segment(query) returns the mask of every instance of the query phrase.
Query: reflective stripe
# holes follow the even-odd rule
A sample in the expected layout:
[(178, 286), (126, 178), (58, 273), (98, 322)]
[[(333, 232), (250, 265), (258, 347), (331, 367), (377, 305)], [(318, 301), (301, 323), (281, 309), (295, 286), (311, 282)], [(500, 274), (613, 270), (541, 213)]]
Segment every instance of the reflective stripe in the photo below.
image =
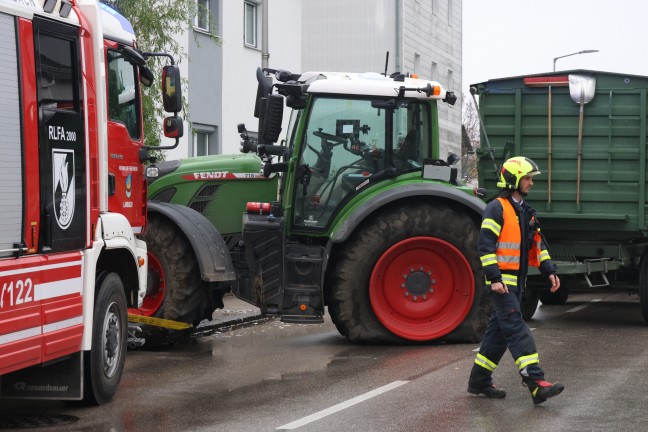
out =
[[(507, 285), (513, 286), (517, 286), (518, 285), (517, 280), (517, 275), (501, 274), (502, 279), (502, 283), (503, 282)], [(490, 281), (486, 280), (486, 285), (490, 285), (493, 283)]]
[(516, 286), (518, 285), (517, 281), (518, 277), (515, 275), (506, 274), (502, 274), (502, 281), (507, 285)]
[(501, 232), (501, 225), (500, 225), (492, 219), (487, 218), (482, 221), (481, 228), (484, 229), (490, 229), (498, 238)]
[(497, 262), (500, 263), (519, 263), (520, 261), (520, 257), (518, 256), (502, 255), (498, 255), (497, 258)]
[(55, 331), (83, 324), (83, 319), (82, 315), (77, 317), (71, 318), (49, 324), (43, 325), (42, 330), (43, 334), (49, 333)]
[(535, 353), (530, 355), (519, 357), (516, 361), (516, 365), (518, 366), (519, 370), (521, 370), (528, 366), (532, 364), (538, 364), (539, 362), (539, 357), (538, 353)]
[(550, 259), (550, 255), (549, 255), (548, 251), (544, 250), (540, 252), (540, 262)]
[(475, 363), (480, 366), (488, 370), (489, 371), (493, 372), (497, 366), (498, 365), (494, 363), (484, 356), (478, 353), (475, 360)]
[(493, 264), (497, 264), (497, 258), (495, 254), (489, 254), (481, 257), (480, 257), (482, 264), (482, 266), (492, 265)]
[(37, 326), (39, 327), (35, 327), (14, 332), (0, 335), (0, 345), (8, 343), (41, 335), (42, 331), (42, 326)]
[(499, 249), (503, 249), (520, 250), (520, 243), (514, 242), (498, 242), (497, 247)]

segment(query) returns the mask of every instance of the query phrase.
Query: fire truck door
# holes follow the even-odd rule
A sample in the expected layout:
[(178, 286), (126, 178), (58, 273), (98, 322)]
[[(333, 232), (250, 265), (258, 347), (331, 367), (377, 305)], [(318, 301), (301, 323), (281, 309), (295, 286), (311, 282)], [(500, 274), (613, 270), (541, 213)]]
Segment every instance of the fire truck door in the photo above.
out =
[(78, 30), (71, 26), (35, 18), (34, 31), (39, 118), (41, 210), (42, 217), (41, 252), (55, 252), (81, 249), (85, 242), (86, 212), (86, 152), (84, 126), (83, 95), (81, 84), (81, 63)]

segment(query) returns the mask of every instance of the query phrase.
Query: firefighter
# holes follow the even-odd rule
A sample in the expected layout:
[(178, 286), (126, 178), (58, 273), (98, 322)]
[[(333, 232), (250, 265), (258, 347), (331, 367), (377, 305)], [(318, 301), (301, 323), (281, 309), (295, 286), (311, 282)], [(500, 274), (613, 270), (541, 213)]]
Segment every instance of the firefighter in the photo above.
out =
[(556, 274), (556, 268), (551, 260), (534, 211), (524, 200), (533, 185), (533, 176), (540, 174), (538, 167), (531, 159), (524, 157), (512, 157), (502, 165), (498, 186), (501, 190), (499, 197), (488, 204), (483, 214), (478, 246), (479, 253), (486, 278), (486, 283), (493, 305), (493, 310), (478, 353), (469, 378), (468, 393), (481, 394), (489, 398), (505, 398), (506, 392), (493, 386), (492, 374), (507, 349), (511, 352), (524, 384), (528, 387), (534, 404), (539, 404), (560, 393), (564, 388), (563, 384), (545, 381), (534, 339), (521, 314), (520, 304), (529, 266), (539, 267), (541, 273), (548, 276), (551, 283), (551, 293), (560, 289), (560, 281)]

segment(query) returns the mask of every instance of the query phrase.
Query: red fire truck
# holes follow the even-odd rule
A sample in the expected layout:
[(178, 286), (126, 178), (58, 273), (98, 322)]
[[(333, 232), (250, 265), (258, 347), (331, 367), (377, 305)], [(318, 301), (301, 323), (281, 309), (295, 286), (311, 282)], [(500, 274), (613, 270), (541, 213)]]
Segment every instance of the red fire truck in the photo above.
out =
[[(147, 210), (142, 121), (140, 84), (150, 85), (153, 76), (144, 59), (155, 54), (136, 51), (133, 27), (119, 14), (94, 0), (0, 0), (0, 199), (3, 207), (0, 222), (0, 393), (1, 397), (79, 399), (98, 404), (107, 402), (114, 396), (122, 375), (126, 351), (128, 307), (137, 308), (145, 297), (147, 277), (147, 245), (136, 237), (145, 229)], [(162, 79), (165, 110), (175, 114), (164, 121), (172, 135), (182, 135), (181, 119), (175, 115), (180, 108), (179, 74), (177, 66), (165, 66)]]

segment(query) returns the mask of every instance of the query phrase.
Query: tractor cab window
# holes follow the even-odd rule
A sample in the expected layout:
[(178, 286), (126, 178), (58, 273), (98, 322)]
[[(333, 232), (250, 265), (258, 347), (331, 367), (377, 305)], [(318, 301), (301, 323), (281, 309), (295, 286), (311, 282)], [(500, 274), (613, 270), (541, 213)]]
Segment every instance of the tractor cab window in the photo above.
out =
[(288, 126), (287, 131), (288, 129), (288, 134), (286, 138), (286, 145), (290, 148), (294, 148), (294, 141), (296, 130), (296, 126), (299, 122), (299, 120), (302, 110), (298, 109), (293, 109), (291, 112)]
[(411, 101), (402, 101), (401, 108), (394, 111), (393, 122), (393, 165), (403, 172), (417, 171), (422, 169), (423, 159), (431, 157), (431, 142), (429, 105), (424, 103), (415, 103)]
[[(395, 107), (388, 109), (374, 107), (371, 99), (345, 99), (330, 97), (320, 97), (313, 100), (307, 123), (302, 136), (302, 151), (300, 165), (311, 172), (308, 181), (296, 185), (295, 225), (312, 228), (325, 228), (336, 213), (336, 209), (344, 202), (358, 193), (370, 177), (388, 167), (395, 167), (402, 173), (420, 170), (430, 151), (429, 108), (427, 104), (402, 99)], [(388, 156), (387, 145), (392, 147), (392, 157)], [(387, 140), (387, 131), (391, 128), (391, 137)]]
[(111, 120), (123, 123), (126, 127), (131, 138), (136, 139), (140, 139), (140, 118), (138, 98), (138, 77), (136, 67), (128, 62), (119, 51), (108, 50), (108, 115)]

